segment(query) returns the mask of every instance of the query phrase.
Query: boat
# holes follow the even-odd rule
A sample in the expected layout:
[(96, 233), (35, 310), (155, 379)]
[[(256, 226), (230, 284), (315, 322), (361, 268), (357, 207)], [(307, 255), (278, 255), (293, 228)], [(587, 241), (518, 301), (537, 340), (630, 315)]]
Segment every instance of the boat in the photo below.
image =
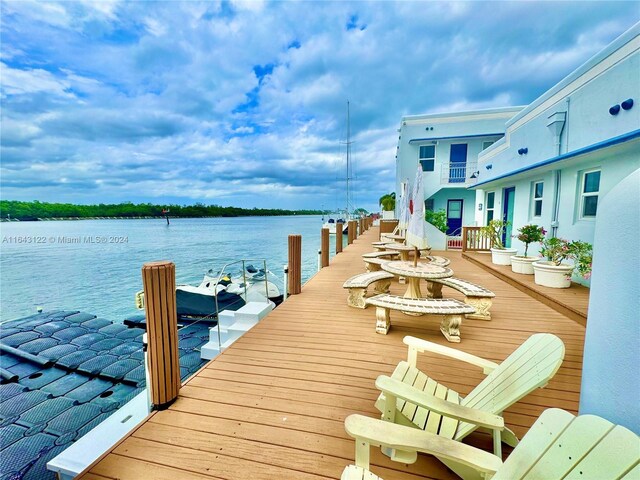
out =
[(323, 225), (323, 227), (329, 230), (330, 235), (335, 235), (337, 226), (338, 223), (342, 223), (343, 234), (348, 233), (348, 222), (342, 218), (335, 219), (330, 217)]
[(350, 213), (353, 210), (350, 199), (350, 188), (351, 172), (351, 144), (353, 143), (350, 139), (350, 105), (347, 101), (347, 132), (345, 146), (346, 144), (346, 207), (344, 212), (339, 212), (339, 215), (344, 214), (343, 218), (333, 219), (335, 218), (329, 218), (327, 222), (323, 223), (323, 229), (325, 228), (329, 230), (330, 235), (336, 235), (336, 224), (342, 221), (343, 227), (343, 234), (348, 234), (348, 221), (358, 218)]
[[(177, 313), (179, 320), (184, 321), (195, 320), (199, 321), (204, 320), (217, 321), (217, 313), (226, 310), (236, 311), (249, 302), (272, 302), (274, 308), (283, 301), (283, 296), (278, 286), (269, 277), (272, 273), (265, 268), (257, 268), (249, 263), (242, 271), (233, 274), (227, 272), (226, 268), (220, 271), (215, 271), (211, 269), (205, 273), (202, 281), (198, 286), (188, 285), (176, 285), (176, 301)], [(136, 294), (136, 305), (138, 309), (144, 309), (144, 292), (139, 290)]]

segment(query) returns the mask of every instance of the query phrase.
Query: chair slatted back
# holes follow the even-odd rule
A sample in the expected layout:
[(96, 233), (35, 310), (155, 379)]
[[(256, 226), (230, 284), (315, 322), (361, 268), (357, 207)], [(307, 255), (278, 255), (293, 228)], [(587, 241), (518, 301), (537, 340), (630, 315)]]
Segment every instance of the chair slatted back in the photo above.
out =
[(493, 480), (562, 479), (608, 479), (639, 478), (631, 476), (640, 472), (640, 436), (621, 426), (617, 426), (602, 418), (592, 415), (583, 415), (576, 417), (565, 411), (558, 409), (549, 409), (542, 414), (494, 477)]
[[(461, 401), (461, 405), (500, 415), (504, 410), (518, 401), (534, 390), (546, 385), (559, 369), (564, 357), (565, 350), (563, 342), (553, 334), (535, 334), (528, 339), (506, 359)], [(473, 431), (477, 426), (461, 422), (454, 438), (460, 440)]]

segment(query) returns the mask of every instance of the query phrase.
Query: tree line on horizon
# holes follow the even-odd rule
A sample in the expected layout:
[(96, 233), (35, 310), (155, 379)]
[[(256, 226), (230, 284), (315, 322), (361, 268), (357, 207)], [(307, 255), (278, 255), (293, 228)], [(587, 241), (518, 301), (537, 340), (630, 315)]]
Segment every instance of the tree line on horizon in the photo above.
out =
[(257, 216), (306, 215), (319, 215), (327, 212), (320, 210), (309, 210), (305, 209), (297, 210), (257, 208), (224, 207), (217, 205), (206, 205), (199, 203), (192, 205), (179, 205), (173, 204), (161, 206), (149, 203), (135, 204), (131, 202), (116, 204), (79, 205), (67, 203), (52, 203), (36, 201), (24, 201), (0, 200), (0, 215), (2, 219), (35, 220), (42, 218), (81, 218), (104, 217), (123, 217), (127, 218), (140, 217), (156, 217), (163, 216), (166, 209), (170, 217), (224, 217)]

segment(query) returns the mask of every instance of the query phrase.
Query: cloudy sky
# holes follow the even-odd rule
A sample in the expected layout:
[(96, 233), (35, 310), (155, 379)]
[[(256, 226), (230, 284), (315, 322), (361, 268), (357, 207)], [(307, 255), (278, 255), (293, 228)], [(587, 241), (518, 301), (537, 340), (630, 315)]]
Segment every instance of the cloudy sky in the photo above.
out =
[(528, 104), (627, 29), (640, 17), (638, 2), (321, 2), (89, 2), (1, 1), (1, 193), (3, 199), (82, 202), (148, 201), (161, 204), (198, 202), (248, 207), (337, 208), (344, 202), (346, 104), (350, 100), (356, 204), (375, 211), (378, 198), (393, 189), (394, 157), (401, 115)]

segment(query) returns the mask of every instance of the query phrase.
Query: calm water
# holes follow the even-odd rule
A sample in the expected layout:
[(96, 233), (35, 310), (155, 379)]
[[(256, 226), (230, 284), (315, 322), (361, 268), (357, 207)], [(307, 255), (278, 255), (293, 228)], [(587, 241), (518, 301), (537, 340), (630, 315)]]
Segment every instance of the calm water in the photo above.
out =
[[(321, 216), (289, 216), (285, 217), (263, 217), (184, 219), (172, 219), (170, 227), (162, 220), (98, 220), (1, 223), (0, 229), (0, 321), (6, 321), (35, 313), (38, 305), (46, 310), (65, 309), (80, 310), (120, 322), (128, 315), (135, 313), (134, 293), (142, 288), (141, 267), (146, 261), (171, 260), (176, 264), (176, 283), (199, 284), (204, 273), (210, 268), (219, 269), (227, 262), (238, 259), (267, 259), (267, 268), (282, 279), (282, 267), (287, 263), (287, 238), (289, 234), (302, 234), (303, 283), (317, 271), (317, 252), (320, 244)], [(80, 239), (80, 243), (64, 243), (61, 237), (72, 242)], [(332, 237), (331, 251), (335, 251)]]

